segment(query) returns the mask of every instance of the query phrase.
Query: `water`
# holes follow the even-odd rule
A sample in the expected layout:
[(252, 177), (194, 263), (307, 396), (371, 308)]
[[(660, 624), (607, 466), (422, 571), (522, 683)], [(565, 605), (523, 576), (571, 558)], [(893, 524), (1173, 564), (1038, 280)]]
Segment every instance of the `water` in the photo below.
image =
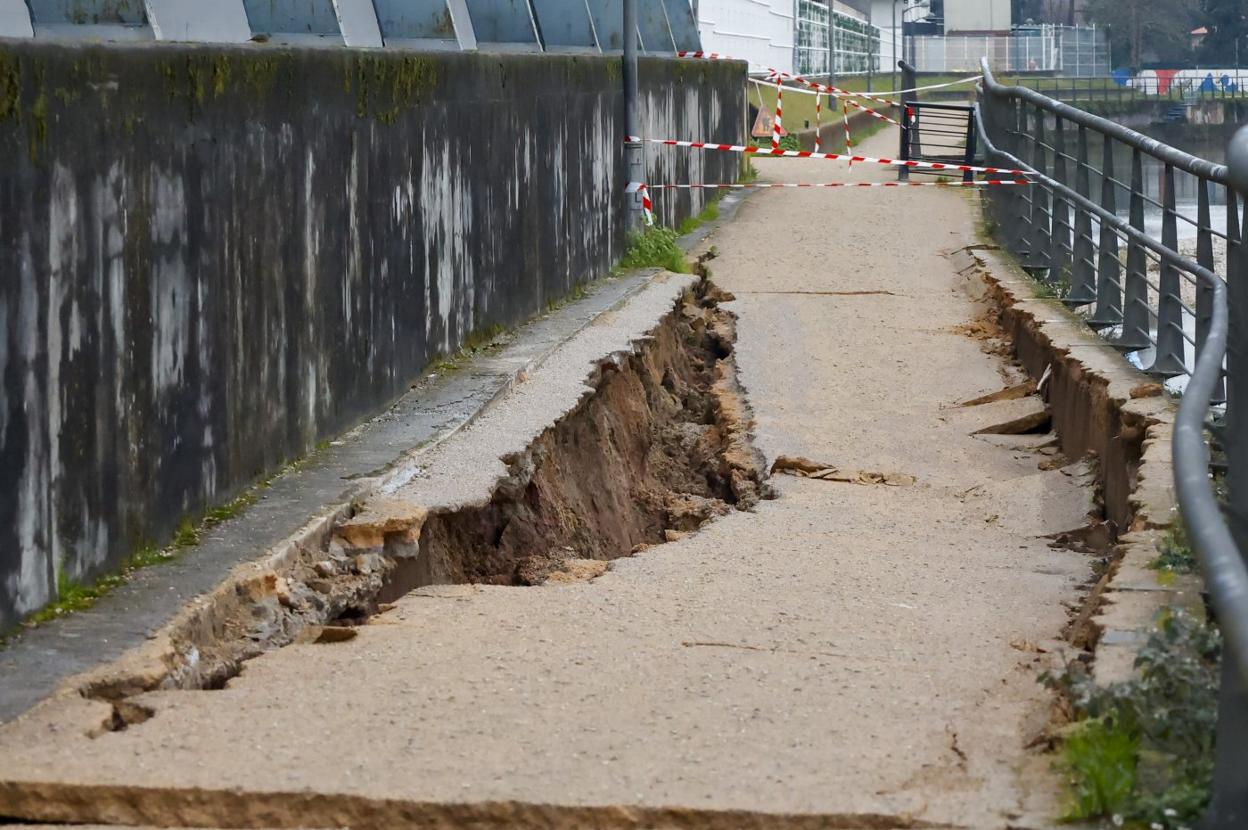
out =
[[(1159, 125), (1142, 130), (1149, 136), (1200, 158), (1217, 163), (1225, 163), (1227, 144), (1239, 125), (1230, 124), (1222, 126)], [(1200, 180), (1184, 171), (1175, 170), (1175, 193), (1176, 211), (1180, 218), (1177, 227), (1180, 252), (1194, 257), (1199, 205)], [(1157, 239), (1162, 235), (1163, 211), (1160, 205), (1165, 194), (1165, 164), (1147, 155), (1143, 157), (1144, 194), (1150, 201), (1145, 204), (1145, 233)], [(1210, 187), (1210, 218), (1213, 229), (1225, 234), (1227, 219), (1227, 195), (1224, 187)], [(1132, 150), (1115, 142), (1114, 155), (1114, 179), (1129, 184), (1131, 179)], [(1117, 214), (1125, 220), (1129, 218), (1130, 190), (1120, 186), (1115, 193)], [(1139, 368), (1146, 368), (1154, 362), (1155, 349), (1128, 354), (1127, 359)], [(1195, 340), (1195, 317), (1185, 309), (1182, 321), (1185, 337)], [(1182, 376), (1166, 381), (1167, 390), (1181, 394), (1189, 378)], [(1098, 169), (1103, 162), (1101, 146), (1089, 146), (1089, 162)], [(1099, 202), (1102, 180), (1098, 173), (1091, 176), (1091, 197)], [(1194, 367), (1194, 350), (1189, 342), (1185, 347), (1185, 363), (1190, 372)], [(1215, 250), (1220, 260), (1224, 244), (1215, 238)], [(1094, 239), (1099, 233), (1099, 223), (1093, 220)]]
[[(1232, 124), (1217, 126), (1167, 125), (1153, 125), (1141, 131), (1149, 136), (1200, 158), (1217, 163), (1225, 163), (1227, 145), (1239, 125)], [(1198, 196), (1199, 179), (1176, 169), (1175, 178), (1176, 209), (1179, 216), (1178, 235), (1180, 243), (1197, 239)], [(1149, 156), (1143, 156), (1144, 191), (1147, 198), (1161, 204), (1165, 191), (1164, 163)], [(1213, 227), (1225, 233), (1227, 217), (1227, 201), (1225, 188), (1211, 187), (1210, 212)], [(1115, 179), (1130, 184), (1132, 156), (1130, 148), (1115, 144)], [(1162, 232), (1163, 211), (1158, 205), (1145, 202), (1145, 231), (1159, 240)], [(1128, 217), (1130, 191), (1119, 187), (1116, 194), (1118, 212), (1124, 219)], [(1101, 154), (1098, 148), (1090, 151), (1092, 163), (1099, 166)], [(1094, 194), (1099, 194), (1100, 177), (1094, 175)]]

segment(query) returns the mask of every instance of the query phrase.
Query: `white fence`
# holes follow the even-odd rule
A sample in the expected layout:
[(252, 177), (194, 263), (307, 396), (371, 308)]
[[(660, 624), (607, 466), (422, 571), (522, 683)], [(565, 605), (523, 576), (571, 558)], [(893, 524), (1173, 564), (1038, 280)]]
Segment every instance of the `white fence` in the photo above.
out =
[(1110, 52), (1105, 30), (1094, 27), (1043, 26), (1016, 29), (1010, 35), (917, 36), (906, 39), (906, 59), (921, 72), (944, 73), (978, 72), (981, 58), (987, 57), (994, 71), (1005, 73), (1040, 72), (1056, 72), (1069, 77), (1104, 77), (1111, 73)]

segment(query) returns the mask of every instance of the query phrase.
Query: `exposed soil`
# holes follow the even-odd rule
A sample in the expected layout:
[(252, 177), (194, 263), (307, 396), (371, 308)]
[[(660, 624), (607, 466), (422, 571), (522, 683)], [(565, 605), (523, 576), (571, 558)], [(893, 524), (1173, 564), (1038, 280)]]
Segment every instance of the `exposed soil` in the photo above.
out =
[[(595, 390), (521, 452), (505, 459), (508, 470), (484, 505), (438, 507), (379, 497), (356, 506), (327, 539), (303, 546), (287, 567), (235, 580), (231, 590), (221, 590), (173, 634), (174, 653), (164, 671), (107, 675), (82, 689), (85, 696), (116, 701), (154, 688), (219, 689), (252, 657), (293, 642), (332, 643), (350, 639), (343, 629), (366, 623), (383, 605), (418, 587), (436, 584), (475, 583), (522, 586), (583, 581), (604, 574), (607, 561), (680, 537), (735, 509), (748, 509), (768, 494), (762, 457), (750, 444), (750, 420), (739, 389), (734, 358), (735, 318), (718, 306), (725, 296), (704, 278), (648, 337), (630, 351), (602, 360), (587, 383)], [(119, 716), (112, 730), (132, 719)]]
[(604, 362), (595, 392), (577, 410), (554, 425), (523, 452), (506, 460), (511, 471), (486, 506), (429, 513), (414, 543), (400, 533), (389, 532), (385, 546), (398, 564), (385, 593), (392, 597), (424, 584), (468, 582), (511, 585), (539, 584), (570, 560), (611, 560), (666, 539), (667, 531), (688, 532), (735, 508), (751, 508), (761, 497), (762, 462), (748, 443), (732, 355), (735, 330), (732, 316), (717, 307), (717, 294), (706, 281), (699, 296), (690, 297), (645, 346), (617, 362)]

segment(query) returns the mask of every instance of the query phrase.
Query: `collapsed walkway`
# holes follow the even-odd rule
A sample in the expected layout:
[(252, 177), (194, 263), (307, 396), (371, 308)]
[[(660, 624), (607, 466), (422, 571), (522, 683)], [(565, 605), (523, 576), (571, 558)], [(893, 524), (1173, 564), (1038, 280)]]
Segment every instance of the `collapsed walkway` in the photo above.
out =
[[(1054, 457), (1043, 435), (976, 434), (1031, 411), (1027, 399), (959, 406), (1019, 382), (947, 253), (976, 243), (973, 197), (958, 190), (760, 191), (711, 239), (713, 280), (736, 298), (736, 362), (755, 422), (754, 441), (769, 465), (786, 458), (769, 483), (777, 495), (614, 563), (536, 588), (478, 584), (422, 587), (398, 599), (343, 642), (299, 642), (252, 659), (221, 690), (153, 691), (128, 698), (144, 715), (100, 730), (107, 703), (65, 696), (0, 729), (0, 812), (39, 819), (215, 826), (652, 826), (900, 828), (907, 827), (1040, 828), (1059, 812), (1057, 783), (1047, 759), (1026, 748), (1048, 722), (1050, 696), (1037, 682), (1090, 570), (1087, 555), (1052, 547), (1050, 536), (1084, 525), (1093, 500), (1088, 470)], [(843, 179), (845, 167), (823, 161), (756, 160), (764, 181)], [(486, 435), (488, 416), (467, 432), (481, 458), (517, 452), (531, 434)], [(427, 468), (434, 481), (467, 482), (478, 457), (450, 457), (445, 447)], [(496, 405), (501, 418), (551, 417), (520, 397)], [(867, 155), (885, 155), (895, 137), (885, 134), (862, 148)], [(853, 178), (885, 180), (892, 172), (854, 168)], [(590, 358), (573, 350), (565, 366), (588, 366)]]

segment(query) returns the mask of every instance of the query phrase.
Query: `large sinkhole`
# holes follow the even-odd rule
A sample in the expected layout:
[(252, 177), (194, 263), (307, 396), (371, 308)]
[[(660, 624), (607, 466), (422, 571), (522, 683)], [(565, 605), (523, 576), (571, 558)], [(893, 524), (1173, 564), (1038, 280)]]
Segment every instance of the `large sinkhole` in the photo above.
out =
[(363, 623), (389, 603), (418, 586), (460, 583), (525, 586), (578, 580), (604, 572), (606, 562), (678, 538), (731, 511), (748, 509), (767, 495), (763, 461), (750, 442), (750, 419), (738, 385), (734, 358), (735, 318), (719, 304), (730, 298), (704, 278), (684, 294), (650, 334), (627, 351), (600, 361), (587, 382), (593, 391), (522, 450), (504, 458), (507, 470), (486, 503), (456, 508), (422, 505), (410, 521), (372, 521), (365, 509), (346, 519), (320, 545), (304, 545), (287, 567), (237, 582), (232, 591), (217, 591), (212, 602), (173, 635), (176, 658), (158, 683), (97, 685), (84, 693), (115, 700), (145, 688), (220, 689), (250, 657), (292, 642), (334, 642), (350, 638), (333, 632)]

